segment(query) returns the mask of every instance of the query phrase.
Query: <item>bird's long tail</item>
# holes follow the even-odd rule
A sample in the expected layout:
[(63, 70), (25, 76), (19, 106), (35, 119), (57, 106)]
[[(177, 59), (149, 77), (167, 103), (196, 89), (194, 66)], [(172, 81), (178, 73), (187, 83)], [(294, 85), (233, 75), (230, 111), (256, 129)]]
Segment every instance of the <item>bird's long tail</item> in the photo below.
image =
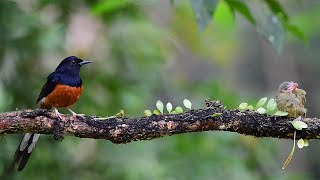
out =
[(9, 167), (7, 171), (9, 173), (13, 171), (16, 165), (18, 165), (18, 171), (22, 171), (27, 163), (32, 151), (36, 144), (39, 138), (40, 134), (34, 134), (26, 133), (20, 143), (20, 144), (15, 153), (14, 156), (13, 160)]

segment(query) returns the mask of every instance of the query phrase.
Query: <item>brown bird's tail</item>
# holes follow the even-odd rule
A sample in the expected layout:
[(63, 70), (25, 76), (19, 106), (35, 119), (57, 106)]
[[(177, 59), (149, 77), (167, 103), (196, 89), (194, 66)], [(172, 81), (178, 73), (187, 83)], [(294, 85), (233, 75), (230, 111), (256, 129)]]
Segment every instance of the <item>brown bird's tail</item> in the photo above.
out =
[(36, 144), (39, 138), (40, 134), (34, 134), (26, 133), (20, 143), (20, 144), (15, 153), (14, 156), (13, 160), (7, 170), (7, 173), (10, 174), (14, 170), (16, 165), (18, 165), (18, 171), (22, 171), (27, 163), (32, 151)]

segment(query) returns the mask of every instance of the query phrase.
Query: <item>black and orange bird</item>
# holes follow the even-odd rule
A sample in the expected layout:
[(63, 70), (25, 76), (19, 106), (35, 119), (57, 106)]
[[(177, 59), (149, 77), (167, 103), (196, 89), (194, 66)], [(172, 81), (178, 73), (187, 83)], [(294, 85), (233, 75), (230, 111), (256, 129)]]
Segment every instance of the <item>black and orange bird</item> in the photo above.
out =
[[(61, 119), (61, 115), (56, 108), (67, 108), (71, 112), (73, 116), (83, 116), (80, 114), (78, 114), (71, 110), (70, 108), (80, 97), (83, 91), (82, 81), (80, 77), (80, 68), (86, 64), (91, 63), (91, 61), (86, 61), (74, 56), (70, 56), (61, 61), (61, 62), (58, 66), (53, 73), (52, 73), (47, 77), (47, 81), (44, 85), (35, 103), (40, 103), (40, 109), (53, 109), (57, 117), (57, 118)], [(15, 153), (14, 158), (9, 168), (9, 172), (13, 171), (16, 165), (18, 165), (18, 171), (22, 171), (24, 168), (39, 138), (40, 134), (34, 134), (26, 133), (21, 141), (21, 142)]]
[(282, 83), (281, 83), (278, 90), (278, 95), (276, 98), (277, 105), (280, 110), (288, 112), (290, 117), (294, 117), (296, 118), (301, 116), (305, 117), (306, 115), (307, 109), (305, 108), (306, 102), (306, 92), (302, 89), (298, 89), (298, 84), (292, 81), (286, 81)]

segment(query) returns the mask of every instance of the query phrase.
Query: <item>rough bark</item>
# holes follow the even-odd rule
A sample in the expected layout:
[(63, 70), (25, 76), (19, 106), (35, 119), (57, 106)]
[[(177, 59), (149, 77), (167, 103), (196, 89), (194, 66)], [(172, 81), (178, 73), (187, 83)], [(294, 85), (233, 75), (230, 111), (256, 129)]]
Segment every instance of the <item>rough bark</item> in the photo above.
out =
[[(143, 140), (149, 140), (165, 136), (192, 132), (213, 131), (223, 131), (236, 132), (244, 135), (248, 135), (258, 137), (268, 137), (288, 139), (293, 139), (293, 134), (295, 130), (290, 122), (294, 118), (284, 117), (278, 117), (266, 115), (262, 115), (252, 111), (247, 111), (243, 112), (238, 110), (230, 110), (224, 109), (222, 104), (218, 101), (206, 101), (207, 107), (202, 109), (195, 109), (179, 114), (154, 115), (147, 117), (115, 117), (104, 120), (97, 120), (95, 116), (75, 117), (68, 115), (63, 115), (61, 120), (57, 120), (53, 112), (44, 110), (23, 110), (0, 113), (0, 133), (7, 134), (14, 134), (30, 132), (45, 134), (55, 134), (57, 122), (59, 122), (59, 131), (64, 135), (69, 135), (84, 138), (104, 139), (109, 140), (114, 143), (128, 143), (132, 141)], [(301, 131), (297, 131), (297, 138), (310, 139), (319, 139), (320, 129), (320, 120), (316, 118), (304, 118), (301, 120), (308, 124), (308, 128)]]

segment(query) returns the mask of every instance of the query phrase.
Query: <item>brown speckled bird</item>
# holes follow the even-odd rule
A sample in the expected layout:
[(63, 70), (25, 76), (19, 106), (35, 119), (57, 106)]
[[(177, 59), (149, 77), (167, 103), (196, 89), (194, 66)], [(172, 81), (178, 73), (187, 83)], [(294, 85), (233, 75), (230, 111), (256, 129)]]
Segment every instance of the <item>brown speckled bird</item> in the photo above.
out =
[(305, 108), (306, 102), (306, 92), (302, 89), (297, 88), (299, 84), (292, 82), (294, 81), (288, 81), (281, 83), (278, 90), (278, 95), (276, 98), (277, 105), (280, 110), (288, 112), (290, 117), (297, 117), (301, 116), (305, 117), (306, 115), (307, 109)]

